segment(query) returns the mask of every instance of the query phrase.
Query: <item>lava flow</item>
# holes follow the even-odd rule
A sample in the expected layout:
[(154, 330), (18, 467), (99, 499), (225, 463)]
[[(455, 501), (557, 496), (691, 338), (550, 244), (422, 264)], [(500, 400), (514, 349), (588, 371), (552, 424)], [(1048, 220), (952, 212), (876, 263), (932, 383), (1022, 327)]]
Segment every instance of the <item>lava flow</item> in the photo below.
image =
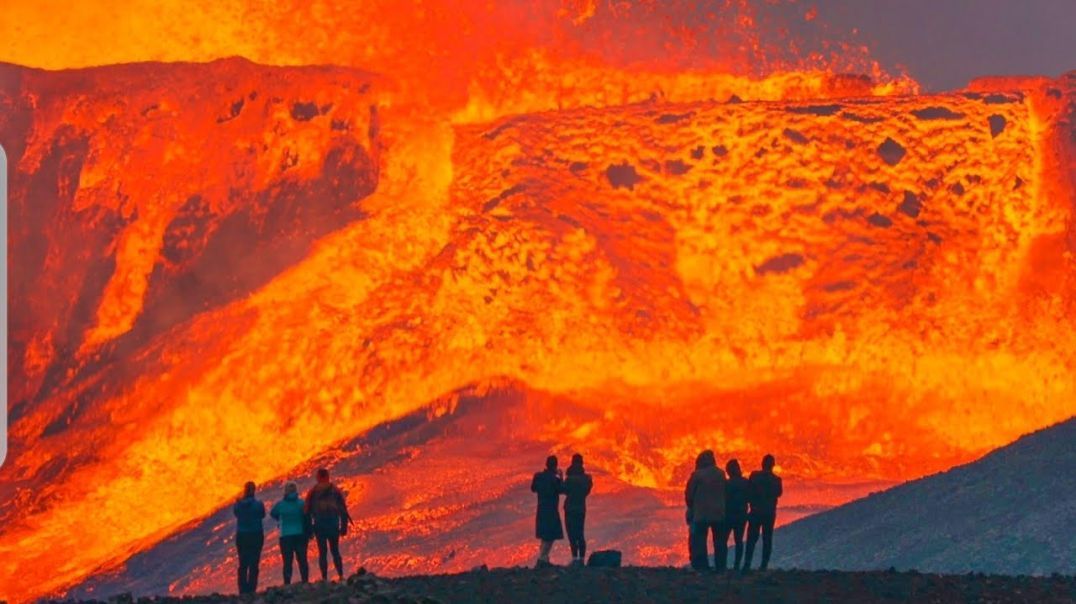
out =
[[(518, 563), (529, 556), (526, 476), (546, 453), (582, 451), (598, 474), (595, 536), (640, 563), (677, 563), (683, 544), (679, 489), (699, 448), (753, 463), (764, 452), (774, 452), (790, 485), (786, 520), (886, 484), (945, 469), (1076, 412), (1076, 194), (1076, 72), (1059, 79), (984, 79), (955, 94), (922, 95), (908, 78), (847, 76), (830, 69), (772, 69), (765, 75), (653, 63), (630, 68), (594, 54), (578, 39), (545, 46), (547, 21), (593, 27), (595, 3), (575, 2), (487, 45), (474, 31), (495, 32), (515, 13), (461, 23), (471, 34), (438, 38), (450, 50), (429, 59), (440, 68), (465, 55), (464, 76), (425, 66), (401, 41), (422, 39), (386, 13), (386, 45), (352, 49), (359, 31), (309, 47), (278, 41), (297, 57), (245, 46), (244, 54), (268, 63), (361, 63), (368, 67), (267, 67), (239, 58), (200, 63), (141, 63), (56, 71), (0, 65), (0, 138), (11, 164), (11, 445), (0, 481), (0, 594), (12, 600), (111, 587), (189, 593), (231, 588), (219, 565), (229, 554), (226, 506), (246, 479), (274, 485), (328, 463), (349, 488), (362, 540), (348, 543), (349, 557), (382, 572), (458, 570), (482, 563)], [(179, 58), (202, 60), (218, 56), (211, 36)], [(28, 50), (27, 63), (70, 68), (74, 56), (42, 57)], [(101, 62), (130, 60), (135, 47), (119, 43)], [(757, 61), (758, 41), (747, 36), (740, 61)], [(283, 16), (272, 13), (256, 23), (283, 28)]]

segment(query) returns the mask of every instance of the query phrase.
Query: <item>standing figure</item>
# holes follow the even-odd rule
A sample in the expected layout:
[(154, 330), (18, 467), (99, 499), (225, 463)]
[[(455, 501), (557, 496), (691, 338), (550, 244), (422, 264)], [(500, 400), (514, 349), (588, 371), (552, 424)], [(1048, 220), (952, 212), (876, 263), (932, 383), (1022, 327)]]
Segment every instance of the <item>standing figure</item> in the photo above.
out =
[(751, 569), (754, 548), (761, 530), (763, 544), (762, 557), (759, 569), (766, 570), (772, 551), (772, 540), (776, 514), (777, 500), (783, 493), (781, 478), (774, 474), (775, 458), (768, 453), (762, 460), (762, 470), (752, 472), (749, 479), (750, 485), (750, 506), (747, 542), (743, 572), (748, 573)]
[(551, 566), (549, 558), (554, 541), (564, 537), (558, 505), (560, 496), (563, 492), (563, 471), (558, 469), (558, 459), (554, 456), (549, 456), (546, 461), (546, 469), (533, 475), (531, 491), (537, 494), (536, 527), (536, 538), (541, 541), (536, 568)]
[(304, 510), (313, 519), (313, 531), (317, 543), (319, 558), (319, 568), (323, 582), (327, 580), (328, 570), (328, 550), (331, 550), (334, 566), (340, 581), (344, 580), (343, 563), (339, 548), (339, 540), (341, 536), (346, 535), (351, 519), (347, 509), (345, 497), (342, 491), (330, 482), (329, 471), (322, 467), (316, 474), (317, 484), (307, 493)]
[(744, 534), (748, 519), (748, 510), (750, 487), (750, 483), (743, 475), (738, 460), (733, 459), (726, 463), (726, 470), (728, 477), (726, 485), (726, 514), (723, 532), (723, 541), (727, 544), (728, 534), (732, 534), (735, 545), (735, 551), (734, 570), (740, 570), (742, 560), (744, 552)]
[(564, 504), (565, 524), (571, 550), (574, 565), (582, 565), (586, 554), (585, 528), (586, 500), (592, 489), (593, 483), (591, 476), (585, 472), (583, 465), (583, 457), (579, 454), (575, 454), (567, 471), (564, 483), (564, 491), (566, 495)]
[[(699, 540), (695, 538), (695, 533), (693, 527), (693, 518), (694, 514), (692, 509), (689, 504), (686, 508), (685, 518), (688, 531), (688, 543), (689, 559), (692, 568), (696, 568), (697, 560), (706, 558), (705, 543), (705, 539), (702, 540), (703, 552), (699, 554)], [(695, 471), (703, 469), (705, 461), (705, 456), (701, 453), (696, 457), (695, 467)]]
[(238, 558), (238, 589), (240, 594), (253, 594), (257, 589), (260, 559), (264, 542), (263, 520), (266, 514), (264, 504), (255, 498), (256, 486), (254, 482), (247, 482), (244, 487), (244, 493), (241, 499), (233, 505), (233, 512), (237, 520), (236, 529), (236, 543)]
[(719, 538), (723, 536), (722, 528), (725, 517), (725, 476), (723, 471), (717, 467), (715, 457), (712, 451), (708, 450), (701, 453), (699, 463), (702, 467), (693, 472), (686, 486), (685, 495), (686, 504), (692, 515), (692, 529), (697, 549), (692, 560), (692, 568), (699, 570), (708, 570), (707, 537), (711, 534), (714, 543), (715, 559), (719, 570), (724, 570), (724, 562), (727, 556), (727, 545)]
[(307, 583), (309, 579), (309, 571), (307, 551), (309, 537), (306, 532), (306, 522), (307, 516), (304, 510), (306, 504), (299, 498), (297, 484), (289, 481), (285, 486), (283, 498), (274, 505), (270, 513), (271, 517), (278, 521), (280, 528), (279, 548), (283, 561), (283, 581), (285, 585), (290, 585), (293, 573), (292, 562), (294, 558), (297, 562), (302, 583)]

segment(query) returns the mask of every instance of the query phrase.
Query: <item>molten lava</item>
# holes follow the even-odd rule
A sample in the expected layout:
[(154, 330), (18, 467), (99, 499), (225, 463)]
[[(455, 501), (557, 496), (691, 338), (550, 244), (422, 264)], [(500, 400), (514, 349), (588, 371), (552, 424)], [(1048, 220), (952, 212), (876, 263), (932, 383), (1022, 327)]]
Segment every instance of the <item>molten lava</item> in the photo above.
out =
[[(52, 72), (0, 64), (0, 137), (11, 164), (11, 454), (0, 473), (0, 593), (20, 602), (151, 563), (181, 542), (192, 562), (163, 583), (178, 594), (231, 588), (219, 564), (230, 555), (226, 506), (244, 480), (273, 484), (328, 462), (350, 489), (364, 537), (348, 553), (379, 572), (459, 570), (481, 563), (518, 563), (529, 558), (527, 474), (546, 452), (582, 451), (599, 474), (596, 536), (623, 548), (634, 563), (677, 563), (683, 546), (679, 490), (697, 450), (708, 447), (751, 465), (765, 451), (775, 452), (790, 486), (786, 519), (860, 495), (874, 486), (942, 470), (1075, 413), (1076, 221), (1076, 78), (980, 80), (963, 92), (922, 97), (907, 78), (851, 77), (826, 69), (777, 69), (763, 77), (718, 65), (628, 64), (595, 55), (581, 38), (548, 46), (549, 21), (598, 28), (593, 2), (567, 2), (506, 34), (496, 35), (517, 13), (378, 14), (374, 2), (354, 16), (386, 22), (360, 46), (357, 20), (320, 44), (302, 45), (282, 7), (241, 10), (270, 41), (218, 28), (185, 51), (166, 44), (149, 58), (209, 60), (240, 36), (242, 54), (269, 63), (361, 63), (385, 76), (347, 67), (264, 67), (238, 58), (204, 63), (122, 65)], [(54, 50), (3, 48), (4, 57), (49, 67), (147, 58), (128, 37), (89, 59)], [(462, 32), (425, 40), (413, 21), (444, 23), (450, 14)], [(416, 416), (429, 424), (388, 443), (376, 435)], [(760, 61), (758, 40), (745, 36), (737, 61)], [(482, 402), (478, 414), (456, 413), (461, 389)], [(447, 67), (462, 56), (461, 77)]]

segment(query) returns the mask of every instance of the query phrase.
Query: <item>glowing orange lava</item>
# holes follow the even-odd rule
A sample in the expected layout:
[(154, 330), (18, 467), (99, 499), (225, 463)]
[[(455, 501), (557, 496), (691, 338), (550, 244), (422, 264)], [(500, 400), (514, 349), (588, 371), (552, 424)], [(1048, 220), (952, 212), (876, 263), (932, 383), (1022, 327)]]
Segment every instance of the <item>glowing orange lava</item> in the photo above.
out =
[[(609, 479), (606, 494), (649, 491), (674, 510), (689, 459), (703, 446), (748, 459), (773, 450), (793, 485), (904, 480), (949, 467), (1076, 412), (1076, 263), (1072, 135), (1076, 78), (982, 81), (959, 93), (921, 97), (913, 80), (888, 76), (867, 60), (845, 65), (820, 56), (793, 63), (760, 43), (748, 3), (726, 0), (701, 31), (729, 33), (704, 60), (673, 52), (660, 60), (634, 61), (627, 47), (605, 57), (587, 40), (635, 32), (638, 44), (702, 49), (699, 30), (652, 33), (656, 3), (523, 2), (462, 9), (453, 3), (370, 2), (343, 14), (326, 2), (102, 4), (17, 3), (0, 22), (0, 59), (59, 72), (0, 65), (0, 139), (12, 162), (11, 448), (0, 478), (0, 594), (16, 602), (61, 592), (221, 509), (244, 480), (267, 482), (289, 475), (354, 437), (470, 386), (515, 383), (511, 420), (473, 450), (454, 440), (445, 452), (481, 457), (491, 450), (581, 450)], [(386, 480), (407, 496), (355, 496), (353, 515), (377, 529), (412, 537), (394, 510), (447, 523), (465, 502), (439, 498), (469, 483), (447, 460), (422, 484), (406, 466), (385, 463)], [(442, 569), (420, 553), (379, 558), (389, 572)], [(636, 562), (669, 563), (673, 545), (634, 541)], [(203, 63), (91, 66), (140, 60), (205, 61), (227, 55), (247, 57)], [(519, 556), (518, 545), (492, 540), (487, 552)], [(839, 503), (851, 495), (824, 491), (814, 503)], [(209, 568), (187, 590), (213, 585)], [(343, 64), (339, 67), (267, 67), (255, 65)], [(350, 478), (370, 494), (373, 477)], [(871, 76), (842, 75), (852, 65)]]

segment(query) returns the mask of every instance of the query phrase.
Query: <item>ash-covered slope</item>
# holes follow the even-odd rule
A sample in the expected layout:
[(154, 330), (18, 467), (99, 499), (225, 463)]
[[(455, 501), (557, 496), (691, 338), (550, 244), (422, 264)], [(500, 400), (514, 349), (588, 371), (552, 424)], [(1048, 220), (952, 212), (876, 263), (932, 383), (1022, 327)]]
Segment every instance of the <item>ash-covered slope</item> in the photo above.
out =
[(1029, 435), (970, 464), (904, 484), (793, 523), (777, 531), (774, 561), (777, 566), (813, 569), (864, 570), (892, 567), (932, 572), (978, 572), (1016, 574), (1076, 573), (1076, 417)]

